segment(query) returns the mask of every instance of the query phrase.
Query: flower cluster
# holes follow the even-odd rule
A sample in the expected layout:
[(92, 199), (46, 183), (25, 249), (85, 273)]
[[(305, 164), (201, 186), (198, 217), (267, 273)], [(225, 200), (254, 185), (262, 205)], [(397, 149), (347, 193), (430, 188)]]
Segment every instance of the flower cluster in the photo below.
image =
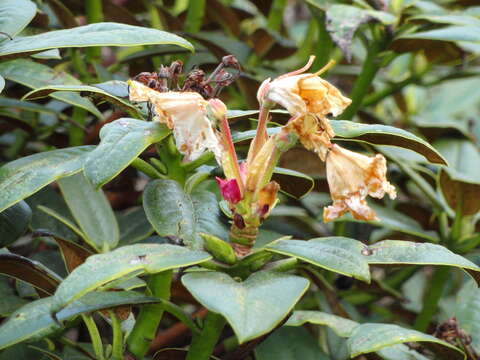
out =
[[(169, 90), (165, 82), (160, 82), (161, 75), (154, 83), (149, 77), (130, 82), (129, 96), (132, 101), (147, 101), (154, 107), (156, 119), (172, 129), (179, 151), (185, 155), (184, 161), (192, 161), (208, 150), (214, 153), (217, 161), (223, 169), (225, 178), (216, 178), (222, 194), (232, 213), (233, 222), (230, 235), (232, 242), (249, 249), (255, 241), (259, 227), (278, 201), (279, 184), (271, 180), (274, 169), (281, 155), (299, 141), (306, 148), (315, 152), (326, 165), (327, 178), (333, 203), (324, 209), (324, 222), (331, 221), (349, 211), (356, 219), (373, 220), (377, 217), (365, 200), (368, 195), (381, 199), (387, 193), (392, 198), (396, 197), (395, 189), (386, 179), (386, 159), (380, 154), (370, 157), (347, 150), (330, 141), (335, 136), (328, 115), (339, 116), (352, 101), (343, 96), (338, 89), (319, 76), (331, 63), (316, 73), (305, 73), (313, 62), (314, 57), (302, 68), (274, 79), (266, 79), (258, 90), (257, 97), (261, 107), (256, 135), (251, 144), (246, 161), (239, 162), (235, 150), (226, 113), (227, 108), (216, 96), (219, 90), (211, 86), (211, 82), (224, 86), (234, 80), (223, 68), (233, 64), (239, 69), (233, 57), (226, 57), (215, 71), (206, 81), (197, 69), (188, 76), (182, 89)], [(267, 130), (269, 110), (278, 104), (288, 111), (291, 118), (275, 135), (269, 136)], [(162, 70), (176, 79), (178, 64)]]
[(338, 89), (318, 76), (325, 68), (316, 73), (304, 73), (311, 65), (313, 58), (311, 57), (309, 63), (303, 68), (297, 71), (283, 75), (272, 81), (268, 79), (260, 86), (257, 97), (262, 105), (276, 103), (284, 107), (292, 117), (288, 123), (283, 127), (285, 131), (296, 134), (304, 147), (317, 153), (321, 160), (326, 161), (326, 173), (333, 204), (324, 209), (323, 218), (325, 222), (331, 221), (350, 211), (355, 218), (362, 220), (377, 220), (375, 213), (368, 205), (365, 199), (368, 195), (377, 198), (381, 198), (387, 193), (392, 199), (396, 197), (396, 190), (386, 179), (386, 159), (380, 154), (371, 157), (353, 152), (330, 142), (335, 135), (328, 119), (328, 115), (338, 116), (352, 101), (343, 96)]

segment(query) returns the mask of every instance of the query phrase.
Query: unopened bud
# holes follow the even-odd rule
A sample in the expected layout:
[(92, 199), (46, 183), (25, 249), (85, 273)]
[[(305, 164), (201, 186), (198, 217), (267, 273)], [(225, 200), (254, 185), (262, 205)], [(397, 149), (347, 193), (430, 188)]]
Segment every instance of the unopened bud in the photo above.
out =
[(210, 119), (216, 123), (221, 121), (226, 116), (227, 112), (227, 108), (225, 104), (220, 100), (216, 98), (215, 98), (208, 100), (208, 106), (207, 110), (208, 116)]
[(241, 199), (241, 192), (237, 182), (236, 179), (225, 180), (218, 177), (216, 177), (217, 184), (219, 185), (220, 191), (223, 198), (227, 201), (232, 204), (234, 204), (238, 203)]

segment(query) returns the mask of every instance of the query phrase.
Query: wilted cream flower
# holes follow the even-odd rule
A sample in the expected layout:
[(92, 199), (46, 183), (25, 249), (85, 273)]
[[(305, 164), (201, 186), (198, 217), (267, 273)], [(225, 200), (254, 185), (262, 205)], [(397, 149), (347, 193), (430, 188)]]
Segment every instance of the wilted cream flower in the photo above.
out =
[(325, 80), (321, 79), (318, 75), (330, 67), (334, 62), (329, 63), (316, 73), (304, 73), (312, 64), (315, 57), (311, 57), (309, 61), (303, 68), (281, 76), (272, 81), (268, 79), (262, 83), (257, 94), (258, 101), (264, 106), (273, 106), (268, 104), (277, 103), (286, 108), (293, 118), (284, 126), (285, 130), (296, 134), (307, 149), (315, 151), (324, 162), (327, 150), (331, 146), (330, 139), (334, 137), (334, 132), (326, 115), (338, 116), (352, 101), (343, 96), (339, 90)]
[(335, 134), (327, 118), (320, 118), (311, 114), (308, 114), (301, 117), (293, 118), (284, 126), (284, 130), (295, 134), (306, 149), (313, 151), (318, 154), (322, 161), (325, 161), (325, 157), (328, 149), (331, 145), (330, 139), (334, 137)]
[[(191, 161), (197, 158), (208, 149), (214, 153), (217, 159), (221, 159), (221, 149), (220, 144), (212, 123), (207, 115), (209, 114), (209, 101), (204, 100), (202, 96), (195, 92), (160, 92), (150, 88), (136, 81), (129, 81), (129, 97), (131, 101), (139, 102), (148, 101), (153, 104), (157, 118), (160, 122), (164, 123), (172, 130), (176, 141), (177, 147), (181, 153), (185, 155), (184, 161)], [(212, 99), (217, 107), (220, 100), (216, 99)]]
[(343, 96), (339, 90), (327, 81), (317, 76), (331, 66), (331, 62), (324, 68), (315, 73), (302, 73), (310, 67), (314, 57), (311, 57), (308, 64), (301, 69), (281, 76), (273, 80), (268, 79), (263, 82), (259, 88), (257, 94), (258, 101), (262, 104), (268, 101), (279, 104), (283, 107), (293, 116), (301, 116), (308, 113), (313, 114), (322, 119), (329, 114), (336, 116), (340, 114), (352, 101), (348, 98)]
[(337, 145), (332, 145), (326, 159), (326, 166), (327, 178), (333, 203), (332, 205), (324, 208), (323, 218), (325, 222), (331, 221), (350, 211), (354, 218), (362, 220), (377, 220), (375, 212), (368, 205), (365, 199), (368, 195), (377, 198), (382, 198), (387, 192), (392, 200), (396, 197), (396, 192), (394, 186), (389, 183), (386, 178), (387, 167), (385, 158), (380, 153), (370, 157), (347, 150)]

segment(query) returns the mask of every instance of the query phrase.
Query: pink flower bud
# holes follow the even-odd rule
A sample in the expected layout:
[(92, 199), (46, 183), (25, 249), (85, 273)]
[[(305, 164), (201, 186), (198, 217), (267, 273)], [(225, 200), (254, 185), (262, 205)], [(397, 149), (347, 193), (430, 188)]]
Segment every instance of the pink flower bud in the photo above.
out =
[(238, 203), (241, 199), (241, 192), (237, 182), (236, 179), (225, 180), (218, 177), (216, 177), (216, 180), (218, 184), (223, 198), (230, 203), (234, 204)]

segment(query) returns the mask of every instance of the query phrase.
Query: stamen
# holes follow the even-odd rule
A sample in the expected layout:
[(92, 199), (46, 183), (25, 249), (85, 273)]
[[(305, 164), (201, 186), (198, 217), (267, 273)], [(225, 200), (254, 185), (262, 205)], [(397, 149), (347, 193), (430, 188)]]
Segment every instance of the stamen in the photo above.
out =
[(331, 68), (336, 64), (336, 61), (332, 59), (328, 62), (328, 63), (319, 70), (311, 75), (314, 76), (318, 76), (329, 70)]
[(305, 65), (301, 68), (296, 70), (282, 75), (278, 77), (277, 78), (277, 79), (281, 79), (287, 77), (297, 75), (303, 73), (309, 69), (312, 65), (315, 59), (315, 55), (311, 55), (306, 65)]

